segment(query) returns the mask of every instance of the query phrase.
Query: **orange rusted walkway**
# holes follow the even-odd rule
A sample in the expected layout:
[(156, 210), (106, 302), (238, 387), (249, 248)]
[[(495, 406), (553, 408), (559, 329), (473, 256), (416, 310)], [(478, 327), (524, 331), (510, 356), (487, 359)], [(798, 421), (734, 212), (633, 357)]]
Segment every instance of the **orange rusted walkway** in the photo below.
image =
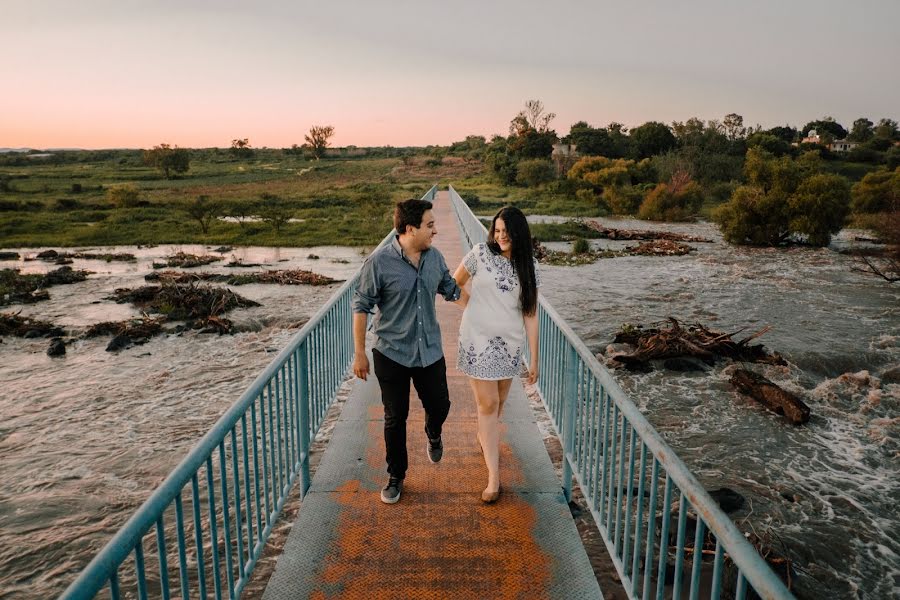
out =
[[(438, 298), (438, 313), (442, 330), (452, 405), (443, 435), (445, 450), (442, 462), (433, 465), (427, 460), (422, 407), (413, 389), (408, 429), (409, 467), (400, 503), (386, 506), (378, 497), (386, 478), (383, 436), (383, 410), (374, 373), (367, 382), (357, 381), (336, 426), (264, 596), (266, 600), (305, 598), (474, 598), (601, 598), (601, 593), (575, 527), (520, 383), (515, 381), (502, 419), (501, 460), (502, 497), (494, 506), (479, 502), (487, 475), (475, 435), (475, 403), (466, 379), (455, 367), (461, 309)], [(439, 192), (435, 207), (438, 235), (435, 242), (453, 273), (464, 252), (447, 193)]]

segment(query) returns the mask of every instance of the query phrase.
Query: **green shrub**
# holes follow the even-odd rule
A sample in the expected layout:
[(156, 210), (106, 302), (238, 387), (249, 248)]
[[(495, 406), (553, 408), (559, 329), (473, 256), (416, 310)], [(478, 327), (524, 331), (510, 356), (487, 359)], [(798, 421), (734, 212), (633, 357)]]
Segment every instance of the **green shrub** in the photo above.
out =
[(830, 241), (831, 236), (842, 228), (849, 212), (850, 194), (850, 186), (844, 178), (834, 174), (817, 174), (806, 179), (798, 187), (796, 191), (789, 199), (789, 206), (791, 217), (789, 224), (791, 232), (805, 236), (810, 244), (818, 246), (826, 246)]
[(537, 187), (555, 180), (555, 171), (551, 162), (546, 160), (538, 159), (520, 161), (517, 166), (517, 172), (516, 179), (517, 183), (530, 187)]
[(134, 208), (141, 205), (140, 195), (138, 190), (134, 185), (127, 184), (110, 188), (107, 192), (107, 198), (116, 206), (120, 208)]
[(674, 190), (670, 185), (660, 184), (648, 193), (641, 205), (638, 214), (641, 219), (664, 221), (687, 221), (697, 214), (703, 202), (704, 197), (700, 186), (694, 182), (690, 182)]
[(879, 213), (900, 208), (900, 167), (892, 171), (882, 170), (869, 173), (860, 181), (853, 186), (851, 192), (852, 202), (851, 207), (854, 213)]
[(572, 247), (572, 254), (585, 254), (590, 252), (590, 243), (586, 239), (579, 237), (574, 240)]
[(636, 213), (641, 204), (643, 197), (640, 188), (629, 186), (618, 187), (612, 186), (604, 189), (602, 198), (606, 205), (613, 214), (620, 215), (632, 215)]

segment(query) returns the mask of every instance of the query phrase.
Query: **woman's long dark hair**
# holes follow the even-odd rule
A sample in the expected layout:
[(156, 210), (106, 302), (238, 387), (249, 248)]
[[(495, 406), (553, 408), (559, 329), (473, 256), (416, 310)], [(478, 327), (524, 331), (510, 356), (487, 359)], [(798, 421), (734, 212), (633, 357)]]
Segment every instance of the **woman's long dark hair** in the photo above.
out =
[(537, 289), (533, 255), (533, 245), (529, 227), (525, 216), (519, 208), (507, 206), (499, 210), (493, 218), (488, 235), (487, 246), (496, 254), (501, 254), (500, 245), (495, 240), (495, 225), (498, 218), (502, 219), (505, 225), (507, 233), (512, 245), (511, 256), (511, 262), (518, 278), (520, 289), (520, 305), (523, 315), (529, 316), (534, 315), (537, 307)]

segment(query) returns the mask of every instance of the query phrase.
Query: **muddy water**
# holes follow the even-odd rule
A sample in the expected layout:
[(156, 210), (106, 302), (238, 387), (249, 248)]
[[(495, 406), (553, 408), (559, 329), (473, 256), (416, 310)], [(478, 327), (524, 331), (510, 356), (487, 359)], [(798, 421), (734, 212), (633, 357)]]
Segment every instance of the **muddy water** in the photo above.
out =
[[(146, 344), (114, 353), (105, 352), (109, 337), (78, 341), (68, 345), (66, 357), (47, 357), (48, 340), (5, 337), (0, 345), (0, 572), (0, 598), (48, 598), (57, 596), (78, 572), (298, 330), (334, 292), (340, 284), (326, 286), (243, 285), (232, 290), (263, 305), (228, 313), (241, 332), (225, 337), (194, 332), (156, 337)], [(180, 251), (198, 254), (212, 253), (212, 249), (196, 246), (162, 246), (153, 248), (124, 247), (92, 251), (131, 252), (139, 257), (135, 263), (76, 260), (72, 268), (94, 271), (85, 282), (50, 288), (51, 300), (31, 305), (4, 307), (4, 312), (16, 312), (57, 323), (74, 336), (94, 322), (125, 319), (139, 314), (132, 306), (104, 299), (116, 288), (141, 286), (153, 262)], [(223, 267), (231, 258), (262, 264), (269, 269), (304, 268), (342, 280), (352, 275), (364, 258), (356, 248), (321, 247), (309, 249), (246, 248), (223, 254), (224, 261), (190, 271), (240, 272), (247, 269)], [(58, 267), (37, 261), (0, 261), (0, 268), (15, 267), (27, 272), (43, 272)], [(37, 250), (25, 249), (18, 252), (32, 256)], [(321, 259), (307, 258), (312, 252)]]
[[(736, 393), (727, 381), (734, 366), (719, 365), (698, 374), (657, 370), (643, 375), (616, 370), (616, 377), (635, 402), (708, 489), (726, 486), (741, 492), (750, 502), (734, 518), (784, 544), (800, 570), (797, 593), (803, 598), (900, 598), (900, 381), (888, 373), (900, 366), (900, 287), (851, 271), (851, 260), (833, 250), (846, 246), (856, 232), (843, 232), (830, 249), (746, 249), (727, 246), (712, 225), (696, 224), (665, 227), (714, 239), (713, 244), (696, 244), (697, 254), (672, 258), (630, 257), (602, 260), (584, 267), (543, 267), (544, 294), (595, 353), (603, 354), (622, 322), (647, 324), (671, 316), (724, 331), (747, 328), (746, 335), (771, 324), (773, 330), (758, 340), (788, 358), (788, 367), (752, 367), (801, 397), (811, 408), (813, 419), (805, 426), (793, 427)], [(649, 224), (635, 221), (609, 221), (608, 226), (646, 229)], [(628, 243), (593, 241), (594, 247), (619, 248)], [(550, 245), (553, 249), (566, 249), (567, 243)]]
[[(712, 225), (697, 224), (665, 228), (714, 238), (714, 244), (697, 244), (697, 254), (671, 258), (630, 257), (604, 260), (584, 267), (543, 267), (544, 293), (594, 352), (603, 353), (621, 322), (648, 323), (671, 316), (724, 330), (774, 328), (759, 341), (787, 356), (790, 366), (760, 368), (766, 376), (802, 396), (815, 415), (807, 426), (793, 428), (736, 394), (727, 381), (730, 368), (721, 365), (697, 374), (615, 372), (624, 388), (706, 486), (731, 486), (750, 501), (735, 520), (778, 536), (801, 571), (796, 592), (804, 598), (892, 598), (900, 587), (900, 385), (882, 380), (900, 361), (900, 288), (850, 271), (848, 259), (832, 250), (776, 250), (732, 248), (723, 243)], [(106, 338), (73, 342), (64, 358), (46, 357), (47, 341), (4, 337), (0, 352), (0, 599), (55, 597), (308, 318), (337, 287), (250, 285), (232, 288), (263, 306), (229, 313), (241, 331), (232, 337), (190, 333), (160, 337), (115, 354), (105, 352)], [(153, 261), (180, 251), (203, 254), (213, 249), (197, 246), (104, 249), (138, 254), (137, 263), (75, 262), (72, 267), (94, 271), (86, 282), (50, 288), (49, 302), (4, 308), (60, 324), (74, 335), (92, 323), (138, 315), (137, 310), (104, 299), (116, 288), (142, 286)], [(305, 268), (343, 280), (355, 271), (363, 259), (358, 249), (332, 247), (308, 249), (247, 248), (224, 253), (225, 260), (197, 270), (236, 272), (221, 265), (233, 258), (275, 269)], [(2, 261), (0, 265), (36, 272), (57, 268), (44, 262)], [(646, 222), (610, 222), (612, 227), (651, 228)], [(594, 245), (618, 249), (627, 243), (595, 241)], [(847, 231), (833, 246), (845, 246), (852, 233)]]

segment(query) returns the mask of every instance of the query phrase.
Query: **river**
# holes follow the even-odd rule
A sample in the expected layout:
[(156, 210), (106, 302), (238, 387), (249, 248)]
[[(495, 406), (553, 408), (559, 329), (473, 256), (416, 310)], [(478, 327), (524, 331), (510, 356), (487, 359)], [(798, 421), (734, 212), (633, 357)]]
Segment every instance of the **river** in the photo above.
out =
[[(621, 323), (651, 323), (669, 316), (723, 330), (773, 328), (758, 341), (788, 358), (789, 366), (758, 369), (772, 380), (801, 395), (814, 414), (807, 426), (793, 427), (736, 394), (727, 380), (731, 368), (721, 364), (701, 373), (614, 373), (622, 386), (706, 486), (735, 488), (750, 501), (734, 518), (778, 535), (800, 570), (797, 592), (801, 598), (896, 598), (900, 584), (900, 384), (882, 382), (883, 375), (900, 364), (900, 287), (851, 271), (849, 259), (833, 250), (845, 246), (852, 232), (843, 232), (830, 249), (750, 249), (727, 246), (711, 224), (665, 225), (665, 229), (713, 238), (688, 257), (616, 257), (580, 267), (542, 266), (543, 293), (600, 358)], [(0, 466), (0, 598), (46, 598), (58, 594), (97, 550), (337, 287), (249, 285), (232, 288), (263, 306), (230, 312), (241, 332), (227, 337), (193, 332), (160, 337), (117, 353), (105, 353), (106, 338), (76, 341), (61, 359), (46, 356), (47, 341), (6, 337), (0, 345)], [(74, 333), (95, 322), (136, 316), (134, 308), (104, 300), (116, 288), (141, 286), (151, 262), (179, 251), (208, 254), (212, 249), (187, 245), (103, 250), (138, 254), (136, 264), (76, 260), (74, 267), (95, 271), (86, 282), (50, 288), (49, 302), (4, 308), (58, 323)], [(359, 249), (329, 247), (309, 249), (242, 248), (223, 255), (276, 268), (305, 268), (343, 280), (363, 261)], [(0, 266), (39, 272), (56, 267), (22, 260), (0, 262)], [(612, 227), (651, 229), (646, 222), (618, 221)], [(620, 249), (624, 242), (593, 241), (593, 245)], [(232, 271), (216, 263), (202, 270)], [(567, 243), (548, 244), (562, 250)]]

